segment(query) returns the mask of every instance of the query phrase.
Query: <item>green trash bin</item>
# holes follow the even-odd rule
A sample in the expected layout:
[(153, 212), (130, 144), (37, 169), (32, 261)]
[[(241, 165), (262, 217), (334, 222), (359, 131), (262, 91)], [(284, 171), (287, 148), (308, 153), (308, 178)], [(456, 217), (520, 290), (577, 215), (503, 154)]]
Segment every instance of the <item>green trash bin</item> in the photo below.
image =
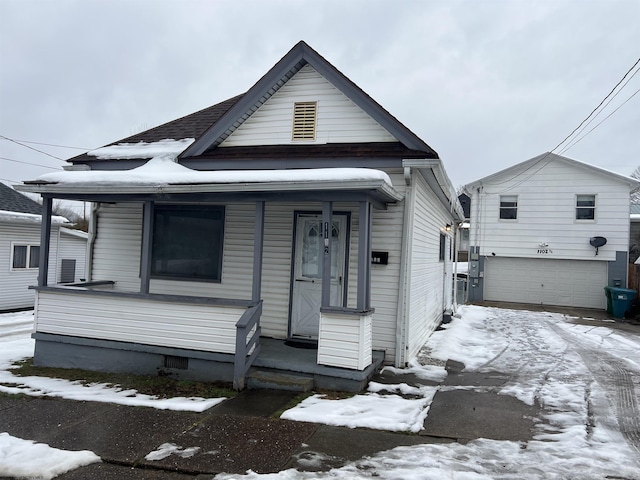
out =
[(612, 287), (606, 286), (604, 288), (607, 301), (607, 307), (606, 309), (607, 313), (613, 315), (613, 308), (611, 290)]
[(617, 318), (623, 318), (626, 312), (630, 310), (634, 299), (636, 295), (636, 291), (630, 289), (614, 287), (609, 287), (611, 292), (612, 308), (613, 316)]

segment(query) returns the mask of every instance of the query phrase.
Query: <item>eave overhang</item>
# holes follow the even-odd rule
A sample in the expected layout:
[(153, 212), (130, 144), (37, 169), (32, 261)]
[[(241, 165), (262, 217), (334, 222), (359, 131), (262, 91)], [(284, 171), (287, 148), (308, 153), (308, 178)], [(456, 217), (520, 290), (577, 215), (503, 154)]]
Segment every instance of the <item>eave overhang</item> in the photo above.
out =
[(385, 204), (399, 202), (404, 197), (383, 179), (355, 179), (347, 181), (323, 180), (278, 181), (260, 182), (212, 183), (197, 183), (177, 184), (165, 183), (159, 184), (77, 183), (44, 183), (32, 182), (14, 186), (17, 190), (57, 198), (107, 202), (112, 201), (134, 201), (147, 199), (168, 200), (177, 200), (182, 197), (204, 199), (208, 197), (213, 201), (221, 201), (232, 199), (236, 201), (255, 201), (260, 199), (270, 201), (288, 201), (292, 199), (303, 201), (316, 201), (333, 196), (342, 200), (366, 198), (376, 203), (378, 208), (384, 208)]

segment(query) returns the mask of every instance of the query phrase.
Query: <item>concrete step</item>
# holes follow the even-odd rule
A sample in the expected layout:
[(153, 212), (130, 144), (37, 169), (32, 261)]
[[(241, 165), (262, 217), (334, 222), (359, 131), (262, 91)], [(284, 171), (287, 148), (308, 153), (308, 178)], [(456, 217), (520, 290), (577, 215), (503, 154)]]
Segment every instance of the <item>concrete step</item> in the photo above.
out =
[(314, 386), (314, 382), (313, 377), (282, 372), (261, 370), (256, 369), (250, 371), (247, 377), (247, 387), (250, 389), (269, 389), (284, 390), (300, 392), (307, 392), (312, 390)]

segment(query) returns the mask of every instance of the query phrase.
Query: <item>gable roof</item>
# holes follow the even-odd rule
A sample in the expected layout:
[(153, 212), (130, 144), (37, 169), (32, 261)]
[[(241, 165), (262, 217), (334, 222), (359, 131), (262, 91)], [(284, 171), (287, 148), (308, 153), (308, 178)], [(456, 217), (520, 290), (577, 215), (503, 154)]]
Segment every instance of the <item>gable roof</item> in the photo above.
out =
[(180, 158), (199, 156), (216, 147), (234, 131), (304, 66), (308, 64), (403, 144), (406, 148), (423, 152), (425, 158), (438, 158), (437, 153), (350, 80), (324, 58), (303, 41), (300, 41), (230, 108), (208, 130), (180, 155)]
[(0, 182), (0, 210), (4, 211), (38, 215), (42, 215), (42, 205), (22, 194), (16, 191), (10, 187)]
[(579, 168), (588, 170), (592, 172), (626, 184), (632, 189), (640, 187), (640, 182), (630, 177), (623, 175), (598, 167), (573, 159), (549, 152), (547, 152), (497, 172), (465, 185), (465, 190), (469, 192), (473, 188), (480, 185), (489, 183), (496, 178), (512, 175), (517, 175), (521, 173), (522, 169), (529, 170), (542, 161), (555, 162), (561, 162)]
[[(195, 138), (195, 142), (180, 155), (178, 161), (203, 155), (215, 155), (217, 146), (232, 133), (304, 66), (308, 64), (397, 139), (401, 143), (377, 144), (342, 144), (297, 146), (293, 145), (279, 145), (261, 148), (259, 153), (254, 146), (248, 149), (243, 147), (225, 148), (225, 156), (232, 158), (246, 158), (257, 153), (262, 158), (290, 156), (319, 157), (339, 157), (372, 156), (377, 153), (399, 158), (423, 158), (438, 159), (438, 154), (430, 147), (303, 41), (300, 41), (273, 67), (245, 93), (194, 113), (106, 145), (133, 144), (140, 142), (151, 143), (166, 139), (176, 139)], [(91, 151), (67, 160), (73, 164), (105, 164), (104, 160), (91, 155)], [(128, 163), (132, 168), (145, 162), (132, 163), (130, 159), (109, 159), (108, 163), (117, 162)]]
[[(117, 145), (123, 143), (135, 144), (139, 142), (152, 143), (167, 139), (199, 138), (209, 128), (218, 121), (223, 114), (240, 99), (244, 95), (241, 94), (209, 107), (153, 128), (111, 143), (105, 146)], [(67, 160), (73, 164), (84, 163), (90, 163), (98, 160), (97, 157), (91, 155), (87, 152)]]

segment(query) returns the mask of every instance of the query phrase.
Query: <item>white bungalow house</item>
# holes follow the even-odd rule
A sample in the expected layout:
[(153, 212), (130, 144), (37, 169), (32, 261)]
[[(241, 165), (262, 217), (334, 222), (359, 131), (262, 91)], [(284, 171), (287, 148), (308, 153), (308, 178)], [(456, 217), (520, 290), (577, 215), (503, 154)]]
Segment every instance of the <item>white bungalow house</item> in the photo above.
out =
[(640, 183), (634, 179), (552, 153), (545, 153), (469, 184), (465, 188), (471, 199), (469, 301), (488, 300), (605, 309), (606, 305), (604, 286), (626, 286), (627, 280), (629, 229), (629, 195)]
[[(28, 309), (34, 307), (34, 290), (28, 288), (37, 283), (40, 254), (41, 232), (41, 205), (0, 182), (0, 311)], [(49, 265), (47, 279), (49, 283), (73, 283), (84, 279), (84, 274), (87, 240), (87, 233), (64, 227), (69, 222), (63, 217), (53, 216), (51, 221)]]
[[(444, 273), (451, 270), (451, 225), (463, 219), (459, 203), (438, 154), (305, 43), (299, 42), (247, 92), (216, 105), (69, 160), (70, 171), (45, 175), (18, 188), (42, 194), (48, 212), (55, 197), (93, 202), (88, 281), (72, 287), (50, 286), (46, 268), (41, 267), (37, 295), (35, 364), (168, 374), (183, 378), (234, 381), (236, 388), (244, 388), (245, 376), (268, 384), (271, 373), (283, 370), (316, 387), (358, 390), (383, 363), (401, 366), (414, 356), (451, 306), (451, 281), (445, 286)], [(41, 250), (41, 265), (46, 266), (51, 250), (46, 243)], [(43, 238), (48, 238), (51, 221), (43, 223)]]

